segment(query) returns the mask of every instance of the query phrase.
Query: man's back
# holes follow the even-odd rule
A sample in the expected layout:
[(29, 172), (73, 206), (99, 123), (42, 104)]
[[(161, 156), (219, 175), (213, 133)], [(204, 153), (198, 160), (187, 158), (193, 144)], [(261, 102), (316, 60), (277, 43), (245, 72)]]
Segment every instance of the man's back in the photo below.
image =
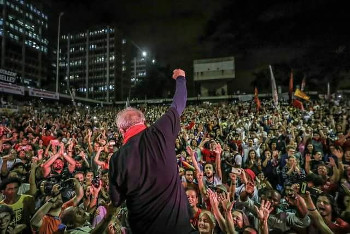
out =
[(180, 128), (180, 118), (175, 108), (170, 108), (155, 124), (133, 137), (111, 158), (110, 169), (111, 193), (113, 201), (119, 201), (117, 205), (126, 199), (129, 213), (129, 222), (133, 233), (189, 233), (191, 229), (189, 213), (188, 201), (178, 175), (174, 142)]

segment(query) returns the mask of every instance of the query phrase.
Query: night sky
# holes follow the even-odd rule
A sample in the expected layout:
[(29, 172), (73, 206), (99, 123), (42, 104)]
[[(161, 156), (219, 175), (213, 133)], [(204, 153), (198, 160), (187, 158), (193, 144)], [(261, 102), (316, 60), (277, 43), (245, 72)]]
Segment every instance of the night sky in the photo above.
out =
[[(158, 0), (136, 0), (130, 1), (94, 0), (90, 1), (82, 0), (53, 0), (49, 3), (50, 9), (51, 37), (55, 38), (57, 34), (57, 16), (61, 10), (66, 13), (62, 18), (62, 33), (80, 31), (94, 25), (115, 24), (125, 33), (126, 37), (131, 39), (142, 48), (148, 51), (161, 63), (173, 67), (183, 67), (188, 70), (192, 69), (193, 59), (227, 56), (236, 56), (237, 76), (241, 70), (255, 69), (277, 61), (281, 56), (288, 61), (289, 57), (293, 59), (293, 66), (298, 66), (311, 76), (314, 74), (306, 68), (302, 64), (309, 60), (329, 57), (331, 53), (340, 54), (349, 53), (350, 31), (350, 15), (343, 2), (327, 0), (265, 1), (258, 0), (246, 1), (221, 0), (209, 1), (180, 0), (176, 1)], [(305, 61), (295, 59), (302, 56)], [(323, 54), (316, 54), (323, 50)], [(327, 60), (319, 63), (327, 63)]]

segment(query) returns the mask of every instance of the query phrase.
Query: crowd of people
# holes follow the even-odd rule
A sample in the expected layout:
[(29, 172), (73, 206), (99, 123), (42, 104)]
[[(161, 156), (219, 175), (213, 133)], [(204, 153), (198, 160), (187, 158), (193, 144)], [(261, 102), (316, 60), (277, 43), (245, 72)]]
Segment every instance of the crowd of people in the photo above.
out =
[[(347, 99), (337, 102), (329, 102), (325, 100), (314, 100), (306, 103), (303, 111), (282, 102), (277, 109), (271, 100), (262, 100), (260, 111), (256, 110), (255, 102), (225, 102), (213, 104), (188, 105), (181, 117), (181, 130), (175, 141), (175, 149), (179, 175), (186, 193), (191, 211), (190, 221), (194, 233), (350, 233), (350, 105)], [(115, 119), (121, 108), (111, 107), (88, 108), (81, 106), (46, 105), (42, 103), (32, 103), (16, 113), (2, 115), (0, 121), (0, 201), (0, 233), (131, 233), (128, 222), (128, 211), (125, 204), (117, 208), (112, 205), (109, 193), (109, 159), (123, 145), (123, 139), (117, 129)], [(168, 109), (169, 105), (139, 105), (145, 115), (147, 125), (151, 125)]]

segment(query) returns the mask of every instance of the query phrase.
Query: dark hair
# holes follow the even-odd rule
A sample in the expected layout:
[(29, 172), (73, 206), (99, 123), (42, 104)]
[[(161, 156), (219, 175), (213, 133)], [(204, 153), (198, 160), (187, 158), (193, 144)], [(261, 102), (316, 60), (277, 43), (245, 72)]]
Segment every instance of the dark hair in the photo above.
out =
[(334, 198), (332, 195), (325, 193), (321, 193), (317, 198), (317, 199), (322, 196), (327, 197), (328, 201), (329, 199), (329, 204), (331, 205), (332, 209), (332, 221), (335, 221), (339, 216), (339, 212), (338, 207)]
[(17, 162), (13, 164), (12, 169), (14, 169), (21, 166), (25, 167), (25, 164), (22, 162)]
[(315, 187), (321, 186), (325, 184), (325, 180), (320, 176), (313, 173), (310, 173), (306, 175), (305, 181), (307, 182), (311, 182), (313, 183)]
[(108, 173), (110, 171), (107, 169), (103, 169), (105, 170), (101, 170), (101, 175)]
[[(76, 220), (75, 215), (73, 210), (69, 210), (69, 214), (68, 211), (64, 212), (61, 218), (62, 223), (65, 225), (66, 225), (67, 229), (71, 229), (75, 227), (75, 224)], [(73, 207), (72, 209), (74, 209)]]
[(13, 177), (11, 177), (9, 178), (4, 179), (0, 185), (0, 190), (5, 190), (7, 185), (13, 183), (17, 183), (19, 187), (21, 184), (21, 183), (20, 179)]
[(193, 172), (194, 175), (194, 170), (190, 168), (186, 168), (185, 170), (185, 174), (188, 170), (189, 171)]
[(86, 176), (88, 174), (86, 173), (93, 172), (91, 173), (95, 174), (93, 170), (87, 170), (85, 173)]
[(84, 176), (84, 172), (82, 171), (75, 171), (73, 175), (74, 176), (78, 174), (83, 174)]
[(256, 150), (252, 149), (251, 148), (248, 152), (248, 159), (246, 160), (250, 160), (250, 153), (253, 152), (255, 153), (255, 157), (257, 158), (257, 154)]
[(231, 143), (228, 144), (232, 151), (238, 151), (238, 147), (236, 143), (231, 142)]
[(199, 197), (199, 195), (197, 189), (193, 186), (188, 186), (185, 191), (185, 192), (190, 191), (195, 191), (197, 197)]
[(203, 166), (204, 169), (207, 165), (211, 165), (213, 169), (213, 174), (215, 174), (215, 168), (213, 163), (206, 162)]
[(10, 207), (6, 205), (0, 205), (0, 213), (4, 213), (5, 212), (10, 214), (11, 218), (11, 220), (13, 219), (15, 214), (11, 207)]

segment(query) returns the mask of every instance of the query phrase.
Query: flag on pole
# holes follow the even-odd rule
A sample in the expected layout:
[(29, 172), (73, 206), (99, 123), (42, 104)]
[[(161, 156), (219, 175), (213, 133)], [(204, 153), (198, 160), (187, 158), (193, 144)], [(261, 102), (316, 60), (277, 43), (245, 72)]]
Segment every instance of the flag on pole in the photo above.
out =
[(278, 94), (276, 86), (276, 84), (274, 76), (272, 69), (272, 67), (270, 64), (269, 66), (271, 78), (272, 91), (272, 95), (273, 97), (275, 107), (278, 107)]
[(303, 104), (300, 100), (294, 99), (292, 103), (293, 106), (301, 110), (304, 110)]
[(304, 91), (306, 83), (306, 77), (304, 76), (302, 80), (301, 87), (301, 91)]
[(308, 101), (310, 100), (310, 97), (299, 89), (296, 89), (295, 93), (294, 94), (295, 96)]
[(289, 83), (289, 100), (290, 104), (292, 104), (293, 92), (293, 71), (291, 71)]
[(254, 100), (256, 103), (258, 113), (260, 109), (261, 108), (261, 104), (260, 100), (258, 96), (258, 91), (257, 87), (255, 87), (254, 94)]

